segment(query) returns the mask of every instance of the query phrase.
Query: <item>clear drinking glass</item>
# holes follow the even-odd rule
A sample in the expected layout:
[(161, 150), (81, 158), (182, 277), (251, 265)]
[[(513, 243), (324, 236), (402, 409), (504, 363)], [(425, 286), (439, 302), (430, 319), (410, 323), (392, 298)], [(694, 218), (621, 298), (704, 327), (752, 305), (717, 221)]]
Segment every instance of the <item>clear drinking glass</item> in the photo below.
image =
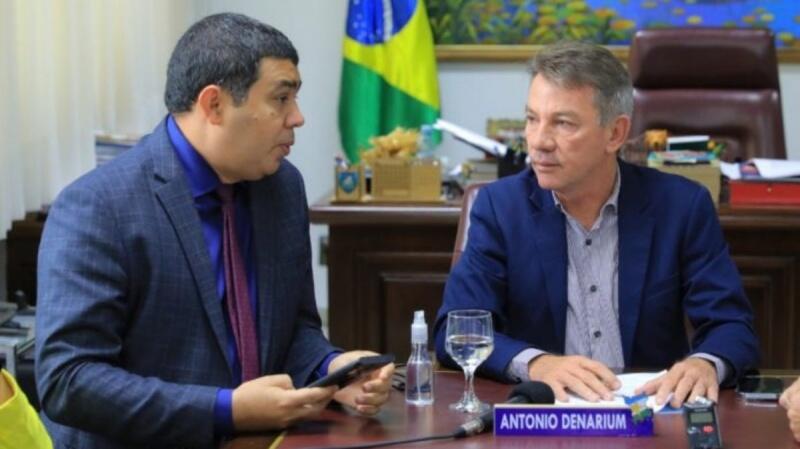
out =
[(463, 369), (465, 377), (465, 391), (463, 397), (457, 402), (450, 405), (450, 409), (456, 410), (467, 413), (482, 413), (490, 408), (489, 404), (482, 402), (475, 396), (473, 382), (475, 370), (493, 352), (494, 342), (494, 336), (492, 318), (490, 311), (469, 309), (470, 310), (455, 310), (448, 313), (446, 336), (446, 351)]

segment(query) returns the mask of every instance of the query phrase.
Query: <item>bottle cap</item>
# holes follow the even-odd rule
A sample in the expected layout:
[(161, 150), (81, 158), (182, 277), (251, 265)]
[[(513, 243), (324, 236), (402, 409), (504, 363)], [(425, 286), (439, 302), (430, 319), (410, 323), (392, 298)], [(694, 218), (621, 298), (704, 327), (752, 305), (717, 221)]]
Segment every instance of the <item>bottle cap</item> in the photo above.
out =
[(428, 333), (428, 329), (427, 325), (425, 321), (424, 310), (418, 310), (414, 312), (414, 320), (411, 327), (411, 343), (427, 343)]

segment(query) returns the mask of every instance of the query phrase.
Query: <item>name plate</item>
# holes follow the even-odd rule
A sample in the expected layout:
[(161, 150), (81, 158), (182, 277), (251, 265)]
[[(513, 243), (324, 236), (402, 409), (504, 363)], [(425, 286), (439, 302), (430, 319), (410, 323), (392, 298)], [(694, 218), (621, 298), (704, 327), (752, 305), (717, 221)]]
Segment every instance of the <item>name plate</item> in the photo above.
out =
[(497, 436), (653, 436), (653, 410), (638, 405), (628, 406), (620, 405), (606, 406), (581, 405), (569, 406), (512, 404), (496, 404), (494, 411), (494, 431)]

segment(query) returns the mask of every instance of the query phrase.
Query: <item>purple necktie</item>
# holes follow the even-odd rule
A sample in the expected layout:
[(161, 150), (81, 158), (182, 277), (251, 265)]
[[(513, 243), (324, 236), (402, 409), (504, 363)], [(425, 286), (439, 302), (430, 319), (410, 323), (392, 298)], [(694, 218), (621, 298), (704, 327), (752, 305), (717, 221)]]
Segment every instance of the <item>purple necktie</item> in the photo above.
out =
[(227, 311), (232, 328), (241, 366), (242, 382), (258, 377), (259, 367), (256, 330), (250, 301), (247, 277), (247, 273), (240, 250), (236, 229), (236, 216), (233, 185), (220, 184), (217, 191), (222, 202), (223, 224), (223, 262), (225, 275)]

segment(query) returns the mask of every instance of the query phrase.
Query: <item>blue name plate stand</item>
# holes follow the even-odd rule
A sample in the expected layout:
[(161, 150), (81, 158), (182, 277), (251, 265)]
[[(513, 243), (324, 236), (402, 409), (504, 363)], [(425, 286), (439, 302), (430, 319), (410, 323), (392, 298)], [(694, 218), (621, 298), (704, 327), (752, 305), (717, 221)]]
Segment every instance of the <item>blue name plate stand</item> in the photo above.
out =
[(619, 405), (608, 406), (600, 405), (586, 405), (566, 406), (544, 405), (496, 404), (494, 411), (494, 430), (496, 436), (607, 436), (618, 437), (653, 436), (653, 413), (651, 409), (635, 404), (631, 406)]

